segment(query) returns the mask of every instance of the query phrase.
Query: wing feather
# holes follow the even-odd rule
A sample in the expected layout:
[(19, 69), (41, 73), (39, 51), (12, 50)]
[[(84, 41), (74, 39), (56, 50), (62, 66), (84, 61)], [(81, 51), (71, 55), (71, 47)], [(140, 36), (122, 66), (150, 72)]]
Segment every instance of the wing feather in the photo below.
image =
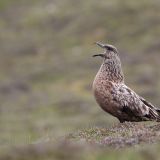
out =
[[(125, 106), (125, 111), (127, 111), (127, 115), (128, 113), (130, 117), (131, 116), (136, 117), (144, 119), (148, 118), (149, 121), (149, 119), (156, 120), (160, 120), (160, 117), (158, 113), (158, 109), (141, 97), (137, 95), (134, 91), (129, 88), (124, 84), (120, 84), (115, 86), (115, 91), (113, 95), (114, 99), (116, 100), (116, 104), (123, 110)], [(160, 113), (160, 110), (159, 111)]]

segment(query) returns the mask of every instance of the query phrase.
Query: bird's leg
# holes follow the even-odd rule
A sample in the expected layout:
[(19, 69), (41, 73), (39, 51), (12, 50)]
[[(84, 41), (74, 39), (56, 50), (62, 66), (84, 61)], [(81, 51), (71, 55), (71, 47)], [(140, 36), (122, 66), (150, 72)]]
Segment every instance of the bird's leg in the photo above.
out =
[(119, 119), (120, 123), (124, 123), (126, 121), (123, 119)]

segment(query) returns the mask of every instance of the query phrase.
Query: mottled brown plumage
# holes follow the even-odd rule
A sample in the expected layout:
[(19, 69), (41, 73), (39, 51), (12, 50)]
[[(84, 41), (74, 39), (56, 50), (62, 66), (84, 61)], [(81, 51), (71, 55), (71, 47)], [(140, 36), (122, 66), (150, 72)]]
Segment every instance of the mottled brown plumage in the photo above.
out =
[(157, 108), (135, 93), (135, 92), (125, 85), (124, 81), (124, 77), (121, 66), (121, 63), (117, 49), (113, 46), (108, 44), (105, 45), (98, 42), (96, 44), (101, 47), (105, 49), (105, 52), (101, 54), (94, 55), (95, 58), (95, 56), (99, 56), (103, 58), (103, 62), (94, 80), (93, 85), (93, 91), (97, 102), (103, 110), (118, 118), (120, 122), (129, 121), (144, 121), (151, 120), (160, 121), (160, 109)]

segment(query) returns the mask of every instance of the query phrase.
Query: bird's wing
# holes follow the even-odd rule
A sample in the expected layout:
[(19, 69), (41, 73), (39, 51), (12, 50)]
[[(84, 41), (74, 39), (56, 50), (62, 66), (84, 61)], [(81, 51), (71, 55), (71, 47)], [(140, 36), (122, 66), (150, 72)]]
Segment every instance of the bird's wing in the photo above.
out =
[(114, 89), (116, 91), (112, 94), (114, 102), (115, 100), (116, 105), (119, 105), (119, 108), (123, 109), (121, 110), (127, 113), (130, 113), (130, 116), (132, 116), (151, 119), (160, 119), (160, 117), (156, 109), (153, 105), (149, 103), (145, 100), (137, 95), (134, 91), (129, 88), (124, 84), (118, 84), (120, 85), (116, 85)]
[(154, 105), (147, 101), (142, 97), (139, 97), (142, 102), (147, 106), (154, 109), (159, 112), (160, 112), (160, 108), (155, 107)]

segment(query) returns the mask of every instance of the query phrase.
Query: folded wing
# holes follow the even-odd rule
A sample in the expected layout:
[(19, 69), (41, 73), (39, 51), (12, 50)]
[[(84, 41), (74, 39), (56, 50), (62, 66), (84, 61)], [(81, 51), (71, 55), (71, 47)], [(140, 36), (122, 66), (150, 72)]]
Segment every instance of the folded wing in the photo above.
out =
[(146, 100), (139, 96), (132, 90), (125, 85), (126, 84), (116, 85), (115, 87), (115, 90), (112, 95), (116, 105), (118, 105), (117, 107), (121, 108), (122, 116), (118, 118), (121, 122), (126, 121), (136, 121), (147, 120), (151, 120), (160, 121), (160, 109), (159, 109), (155, 107), (150, 103), (146, 101)]

